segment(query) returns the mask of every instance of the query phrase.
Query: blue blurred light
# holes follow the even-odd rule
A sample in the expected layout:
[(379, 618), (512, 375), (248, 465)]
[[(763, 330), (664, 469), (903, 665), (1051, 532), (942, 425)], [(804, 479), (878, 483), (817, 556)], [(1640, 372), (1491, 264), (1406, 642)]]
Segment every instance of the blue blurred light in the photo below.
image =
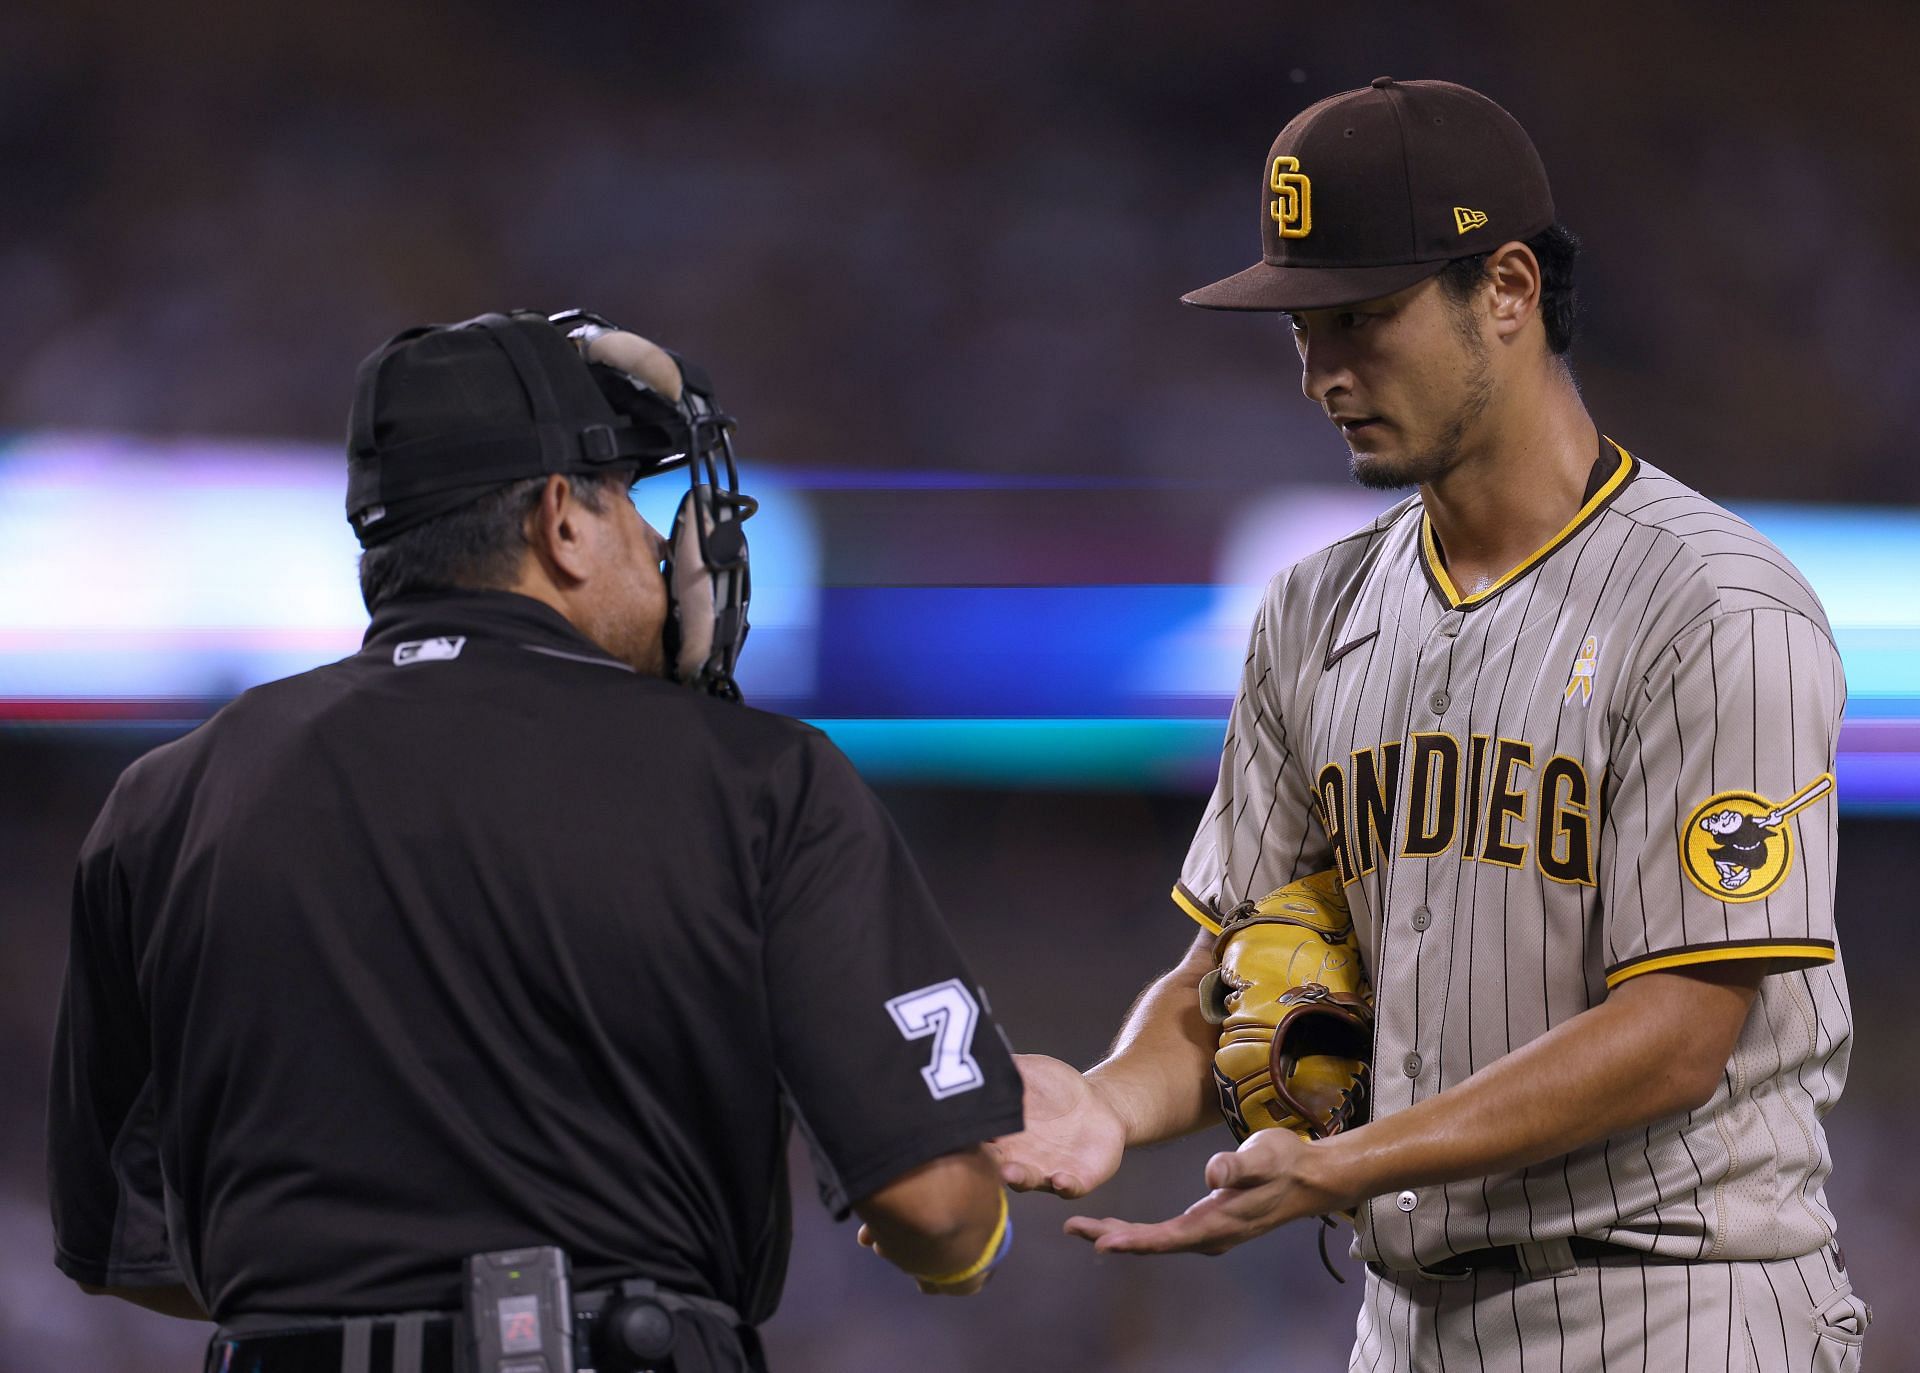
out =
[(870, 779), (958, 785), (1119, 789), (1137, 788), (1200, 789), (1212, 783), (1223, 738), (1223, 721), (1206, 719), (869, 719), (819, 718), (814, 720)]
[(829, 716), (1081, 717), (1092, 716), (1222, 715), (1231, 677), (1186, 709), (1172, 709), (1154, 687), (1154, 657), (1162, 641), (1207, 615), (1215, 594), (1210, 587), (1132, 585), (1056, 587), (866, 587), (825, 589), (822, 604), (822, 642), (828, 646), (811, 710)]
[(1841, 751), (1836, 766), (1837, 793), (1843, 813), (1920, 814), (1920, 758), (1912, 753), (1857, 753)]
[[(1193, 484), (1129, 479), (907, 472), (779, 474), (749, 461), (744, 484), (764, 501), (752, 525), (755, 628), (741, 667), (750, 700), (815, 719), (874, 777), (985, 785), (1203, 788), (1210, 781), (1262, 582), (1283, 564), (1363, 524), (1383, 506), (1379, 495), (1345, 487), (1297, 487), (1245, 498), (1221, 541), (1214, 585), (822, 587), (819, 529), (808, 489), (1007, 490), (1160, 488)], [(16, 437), (0, 455), (0, 721), (188, 718), (249, 685), (354, 652), (366, 623), (353, 576), (357, 550), (341, 512), (341, 460), (330, 447), (45, 434)], [(1823, 598), (1846, 666), (1850, 695), (1838, 766), (1842, 807), (1859, 812), (1920, 812), (1920, 510), (1752, 505), (1740, 512), (1796, 562)], [(640, 484), (634, 503), (663, 532), (684, 487), (672, 477)]]
[[(226, 698), (259, 683), (357, 652), (367, 621), (357, 585), (358, 547), (344, 515), (344, 459), (333, 450), (307, 445), (35, 433), (15, 438), (0, 454), (0, 719), (10, 699)], [(798, 697), (812, 691), (819, 574), (818, 538), (807, 501), (764, 471), (747, 473), (763, 507), (749, 527), (753, 554), (752, 644), (740, 677), (746, 690)], [(640, 484), (636, 501), (664, 532), (686, 482), (678, 472)]]

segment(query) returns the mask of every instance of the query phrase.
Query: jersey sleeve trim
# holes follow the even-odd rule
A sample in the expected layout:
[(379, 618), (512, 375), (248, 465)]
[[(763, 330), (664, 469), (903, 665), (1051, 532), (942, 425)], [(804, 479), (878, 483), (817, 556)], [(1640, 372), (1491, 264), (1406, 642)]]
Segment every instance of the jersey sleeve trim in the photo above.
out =
[(1712, 962), (1764, 959), (1776, 962), (1775, 972), (1791, 971), (1835, 960), (1833, 941), (1807, 938), (1775, 938), (1677, 947), (1658, 951), (1613, 965), (1606, 970), (1606, 986), (1611, 989), (1641, 974)]
[(1218, 920), (1209, 913), (1207, 906), (1186, 889), (1183, 884), (1176, 882), (1172, 890), (1171, 897), (1173, 901), (1184, 913), (1211, 933), (1218, 935), (1222, 928)]

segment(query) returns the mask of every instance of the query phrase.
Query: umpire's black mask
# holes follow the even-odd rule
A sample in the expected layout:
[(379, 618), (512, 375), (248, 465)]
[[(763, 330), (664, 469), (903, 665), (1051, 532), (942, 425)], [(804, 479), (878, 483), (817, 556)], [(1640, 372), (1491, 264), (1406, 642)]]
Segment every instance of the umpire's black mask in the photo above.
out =
[(592, 474), (637, 467), (642, 477), (686, 467), (691, 481), (671, 533), (667, 662), (674, 679), (724, 697), (739, 697), (732, 673), (748, 629), (748, 555), (742, 523), (757, 504), (738, 490), (730, 418), (718, 409), (705, 371), (595, 315), (575, 310), (549, 317), (531, 312), (483, 315), (457, 324), (418, 326), (395, 335), (360, 364), (349, 423), (347, 515), (362, 546), (369, 549), (504, 484), (552, 474)]

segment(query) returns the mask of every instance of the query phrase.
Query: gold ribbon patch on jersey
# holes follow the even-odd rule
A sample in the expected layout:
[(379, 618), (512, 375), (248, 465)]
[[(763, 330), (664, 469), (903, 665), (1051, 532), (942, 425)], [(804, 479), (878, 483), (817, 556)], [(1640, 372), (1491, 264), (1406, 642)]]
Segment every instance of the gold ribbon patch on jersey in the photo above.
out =
[(1597, 667), (1598, 641), (1596, 636), (1588, 636), (1573, 666), (1564, 695), (1564, 702), (1571, 702), (1577, 694), (1583, 707), (1590, 702), (1593, 692), (1594, 677)]
[(1775, 802), (1751, 792), (1729, 791), (1710, 797), (1692, 812), (1680, 832), (1681, 863), (1689, 879), (1706, 894), (1724, 902), (1745, 902), (1761, 899), (1778, 888), (1792, 866), (1794, 850), (1792, 829), (1784, 821), (1832, 792), (1836, 781), (1825, 772), (1783, 802)]
[(1274, 158), (1270, 178), (1270, 187), (1276, 197), (1270, 203), (1270, 216), (1277, 223), (1280, 238), (1304, 238), (1310, 233), (1312, 225), (1311, 210), (1311, 183), (1307, 176), (1300, 173), (1298, 159), (1288, 156)]

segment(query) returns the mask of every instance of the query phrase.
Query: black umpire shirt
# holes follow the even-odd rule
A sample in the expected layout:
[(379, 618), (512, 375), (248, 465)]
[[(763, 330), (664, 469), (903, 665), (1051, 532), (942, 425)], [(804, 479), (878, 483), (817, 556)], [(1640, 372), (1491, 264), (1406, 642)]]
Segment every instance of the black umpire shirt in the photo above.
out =
[(121, 777), (85, 845), (75, 881), (70, 961), (53, 1063), (49, 1153), (58, 1265), (74, 1279), (104, 1286), (189, 1283), (216, 1319), (266, 1312), (351, 1314), (458, 1306), (463, 1256), (537, 1241), (568, 1250), (579, 1289), (634, 1275), (730, 1303), (757, 1322), (775, 1307), (791, 1234), (784, 1151), (792, 1119), (810, 1136), (828, 1200), (839, 1209), (930, 1158), (1020, 1128), (1020, 1085), (1001, 1036), (894, 827), (845, 758), (814, 728), (631, 672), (541, 603), (508, 592), (400, 600), (379, 611), (358, 656), (247, 692), (198, 730), (140, 759)]

